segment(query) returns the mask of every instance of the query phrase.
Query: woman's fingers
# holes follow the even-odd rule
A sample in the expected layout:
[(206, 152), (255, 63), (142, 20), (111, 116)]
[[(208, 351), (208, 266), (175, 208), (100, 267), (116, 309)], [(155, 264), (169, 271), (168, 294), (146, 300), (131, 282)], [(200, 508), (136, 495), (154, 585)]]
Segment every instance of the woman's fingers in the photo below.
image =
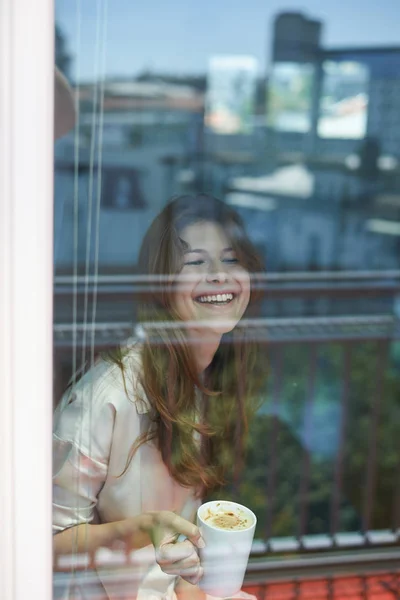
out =
[(198, 583), (201, 579), (203, 575), (203, 569), (199, 564), (195, 567), (187, 568), (178, 568), (174, 563), (173, 565), (164, 567), (162, 569), (165, 573), (171, 575), (178, 576), (185, 580), (194, 585)]
[(203, 570), (200, 566), (200, 568), (197, 574), (192, 576), (182, 576), (182, 579), (193, 585), (197, 585), (200, 581), (203, 576)]
[[(197, 550), (206, 546), (201, 536), (199, 528), (189, 521), (170, 511), (163, 511), (150, 514), (152, 525), (150, 529), (152, 539), (156, 552), (156, 559), (162, 570), (166, 573), (173, 575), (177, 575), (189, 582), (195, 584), (201, 579), (203, 572)], [(184, 535), (187, 539), (182, 542), (176, 542), (178, 535)]]
[(203, 571), (201, 567), (196, 571), (194, 572), (191, 571), (175, 573), (171, 573), (172, 575), (176, 575), (180, 577), (182, 579), (193, 585), (197, 585), (200, 581), (201, 580), (203, 575)]
[(203, 569), (199, 564), (195, 567), (183, 569), (182, 568), (178, 568), (174, 565), (171, 566), (163, 568), (162, 569), (164, 572), (170, 575), (180, 576), (186, 580), (195, 580), (196, 582), (200, 580), (203, 574)]
[(162, 545), (157, 551), (157, 561), (161, 568), (164, 572), (173, 575), (178, 575), (191, 583), (195, 584), (201, 579), (203, 572), (196, 549), (190, 541), (188, 540), (183, 542), (173, 544), (171, 543)]
[(178, 543), (167, 543), (160, 546), (157, 551), (157, 556), (159, 564), (166, 563), (180, 563), (185, 561), (189, 567), (199, 563), (199, 558), (195, 548), (189, 540), (186, 540)]
[(205, 543), (201, 536), (199, 528), (189, 521), (170, 511), (160, 511), (157, 515), (158, 524), (164, 529), (168, 530), (173, 534), (183, 535), (195, 545), (199, 548), (205, 548)]

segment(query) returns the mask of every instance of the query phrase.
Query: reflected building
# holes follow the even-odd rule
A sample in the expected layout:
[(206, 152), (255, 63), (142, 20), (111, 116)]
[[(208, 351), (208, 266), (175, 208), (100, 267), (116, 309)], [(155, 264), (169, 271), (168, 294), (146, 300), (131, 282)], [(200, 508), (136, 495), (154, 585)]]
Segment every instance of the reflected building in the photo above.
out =
[(397, 223), (400, 206), (400, 47), (325, 48), (322, 43), (323, 24), (300, 13), (290, 12), (277, 15), (273, 27), (272, 58), (268, 76), (265, 140), (273, 160), (266, 160), (257, 175), (231, 177), (227, 183), (228, 199), (236, 205), (245, 217), (253, 222), (252, 231), (264, 242), (269, 268), (273, 270), (388, 269), (399, 267), (399, 228)]
[[(398, 218), (400, 207), (400, 48), (324, 48), (322, 23), (296, 12), (278, 14), (273, 25), (272, 59), (266, 83), (252, 57), (240, 55), (210, 58), (210, 77), (171, 77), (147, 74), (132, 80), (109, 80), (104, 83), (104, 101), (100, 112), (100, 85), (79, 85), (80, 115), (78, 131), (60, 141), (56, 147), (55, 194), (55, 259), (57, 272), (71, 272), (76, 242), (80, 267), (94, 263), (96, 240), (87, 243), (89, 222), (94, 230), (99, 209), (99, 268), (101, 272), (132, 272), (143, 234), (152, 218), (172, 195), (207, 190), (231, 203), (241, 212), (271, 271), (398, 268), (400, 252)], [(74, 165), (78, 153), (79, 171)]]
[[(102, 105), (100, 84), (80, 85), (78, 89), (80, 104), (79, 123), (75, 131), (58, 142), (55, 151), (55, 265), (58, 273), (71, 271), (74, 253), (74, 235), (78, 238), (78, 257), (79, 269), (95, 263), (96, 243), (94, 232), (88, 245), (88, 231), (97, 232), (99, 241), (98, 264), (103, 272), (131, 270), (136, 260), (143, 233), (152, 219), (171, 195), (178, 192), (175, 183), (178, 167), (184, 182), (183, 172), (188, 159), (197, 152), (199, 123), (203, 121), (203, 93), (194, 86), (155, 80), (111, 81), (105, 83)], [(79, 169), (74, 168), (78, 158)]]
[[(325, 50), (321, 45), (322, 23), (293, 12), (276, 18), (268, 102), (260, 112), (261, 93), (255, 101), (252, 127), (241, 129), (231, 114), (220, 135), (203, 130), (207, 81), (174, 81), (159, 77), (106, 81), (103, 94), (100, 85), (79, 85), (80, 113), (77, 131), (57, 143), (55, 155), (55, 274), (71, 273), (75, 256), (82, 276), (76, 286), (77, 317), (73, 313), (75, 277), (56, 277), (55, 304), (55, 367), (58, 399), (72, 372), (71, 348), (78, 346), (81, 357), (92, 339), (97, 350), (108, 348), (136, 332), (132, 298), (140, 292), (140, 281), (133, 275), (143, 234), (151, 220), (171, 195), (204, 189), (222, 197), (240, 213), (254, 242), (265, 257), (269, 280), (265, 280), (268, 294), (263, 313), (269, 320), (255, 325), (272, 346), (273, 370), (291, 386), (284, 389), (272, 376), (271, 398), (280, 394), (301, 409), (308, 392), (312, 400), (304, 402), (304, 427), (296, 415), (291, 422), (288, 403), (279, 414), (286, 419), (305, 449), (332, 459), (338, 447), (342, 395), (336, 383), (343, 376), (315, 351), (316, 343), (332, 340), (333, 346), (357, 340), (391, 340), (393, 333), (392, 310), (398, 316), (397, 277), (382, 282), (392, 292), (375, 297), (374, 277), (367, 289), (357, 279), (349, 295), (337, 296), (331, 291), (335, 285), (347, 287), (349, 274), (311, 279), (300, 292), (302, 275), (283, 271), (391, 269), (399, 267), (399, 239), (400, 177), (398, 166), (399, 49), (353, 49)], [(301, 370), (309, 380), (299, 386), (289, 360), (282, 370), (282, 352), (298, 344)], [(313, 437), (309, 437), (307, 425), (312, 406)], [(98, 326), (93, 335), (89, 324), (94, 314)], [(244, 87), (254, 93), (254, 79)], [(377, 374), (386, 372), (379, 361)], [(244, 119), (251, 120), (247, 105)], [(350, 376), (346, 368), (345, 391)], [(97, 271), (106, 277), (96, 280)], [(352, 358), (346, 347), (346, 361)]]
[(398, 117), (400, 105), (400, 47), (325, 48), (322, 44), (322, 23), (306, 17), (300, 13), (282, 13), (276, 17), (273, 28), (272, 63), (270, 67), (267, 111), (276, 113), (276, 121), (271, 123), (280, 151), (299, 150), (308, 154), (344, 156), (359, 149), (360, 141), (367, 137), (376, 137), (379, 141), (381, 152), (385, 154), (398, 154), (400, 135), (400, 122)]

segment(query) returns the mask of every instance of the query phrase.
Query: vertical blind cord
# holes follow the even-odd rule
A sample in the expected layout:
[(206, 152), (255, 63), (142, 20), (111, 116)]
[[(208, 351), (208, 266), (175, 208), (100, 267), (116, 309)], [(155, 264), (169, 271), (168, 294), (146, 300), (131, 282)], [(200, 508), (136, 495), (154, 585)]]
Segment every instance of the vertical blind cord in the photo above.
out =
[[(94, 166), (96, 146), (96, 140), (98, 145), (98, 154), (97, 191), (95, 221), (96, 230), (95, 235), (94, 282), (91, 333), (91, 363), (93, 367), (94, 359), (95, 328), (97, 293), (99, 235), (101, 189), (101, 162), (103, 138), (102, 133), (103, 121), (105, 65), (106, 23), (106, 0), (98, 0), (96, 8), (96, 34), (94, 64), (93, 109), (92, 115), (87, 206), (86, 245), (84, 287), (84, 305), (82, 326), (81, 371), (84, 370), (86, 359), (86, 348), (87, 332), (90, 327), (88, 316), (90, 269), (92, 238), (94, 183)], [(72, 380), (73, 388), (76, 383), (77, 363), (77, 315), (79, 240), (79, 139), (80, 127), (79, 92), (80, 66), (79, 62), (81, 34), (81, 11), (80, 0), (77, 0), (76, 9), (77, 51), (77, 70), (75, 99), (77, 110), (77, 124), (75, 132), (74, 196), (74, 245), (73, 310), (73, 371)], [(84, 412), (88, 411), (90, 424), (92, 417), (92, 381), (90, 393), (83, 401), (81, 405), (81, 418)], [(72, 558), (76, 555), (78, 542), (78, 530), (72, 540)], [(80, 468), (77, 479), (77, 513), (79, 513)], [(82, 447), (83, 429), (83, 419), (80, 418), (79, 446)], [(88, 448), (89, 457), (91, 454), (91, 439), (89, 431)], [(72, 578), (75, 573), (74, 559), (72, 561)], [(85, 560), (85, 573), (89, 562)], [(87, 527), (85, 533), (87, 546)], [(79, 461), (82, 459), (79, 453)]]

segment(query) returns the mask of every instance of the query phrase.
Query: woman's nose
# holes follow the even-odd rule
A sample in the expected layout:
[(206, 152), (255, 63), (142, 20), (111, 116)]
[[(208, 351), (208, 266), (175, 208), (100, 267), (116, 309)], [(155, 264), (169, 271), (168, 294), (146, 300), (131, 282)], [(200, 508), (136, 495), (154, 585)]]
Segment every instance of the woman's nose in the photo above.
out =
[(227, 281), (227, 272), (225, 271), (218, 264), (218, 268), (216, 265), (210, 264), (206, 277), (207, 282), (212, 283), (223, 283)]

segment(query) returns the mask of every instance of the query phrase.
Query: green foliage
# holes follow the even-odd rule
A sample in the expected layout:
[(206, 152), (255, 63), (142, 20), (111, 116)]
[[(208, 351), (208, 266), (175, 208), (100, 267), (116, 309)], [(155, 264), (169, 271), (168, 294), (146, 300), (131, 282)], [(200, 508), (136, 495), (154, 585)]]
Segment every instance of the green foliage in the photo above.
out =
[[(400, 347), (393, 343), (387, 361), (379, 362), (387, 348), (383, 343), (353, 343), (348, 355), (344, 344), (326, 344), (316, 347), (314, 378), (312, 368), (312, 345), (288, 345), (283, 352), (280, 382), (273, 380), (277, 375), (277, 366), (272, 359), (270, 390), (250, 430), (246, 466), (239, 489), (230, 484), (214, 497), (233, 499), (250, 507), (258, 516), (257, 537), (264, 538), (268, 530), (274, 536), (290, 536), (299, 534), (300, 490), (305, 465), (309, 459), (306, 525), (306, 533), (313, 534), (330, 532), (332, 499), (342, 419), (343, 398), (346, 387), (345, 374), (349, 372), (346, 428), (344, 432), (342, 488), (339, 503), (339, 531), (355, 531), (361, 527), (366, 498), (367, 465), (373, 453), (372, 416), (374, 409), (378, 411), (376, 454), (375, 483), (370, 499), (372, 511), (369, 529), (391, 529), (394, 525), (393, 521), (396, 487), (400, 473), (400, 448), (398, 433), (400, 418)], [(273, 454), (276, 461), (275, 483), (273, 497), (267, 496)], [(273, 408), (273, 389), (278, 389), (279, 412)], [(270, 510), (273, 516), (270, 530), (266, 522)], [(379, 364), (386, 364), (384, 373), (379, 372)], [(383, 384), (379, 393), (379, 379), (382, 375)], [(346, 355), (351, 357), (346, 372)]]
[[(400, 378), (398, 368), (390, 352), (385, 373), (379, 373), (380, 355), (385, 352), (385, 348), (373, 343), (357, 348), (353, 355), (349, 404), (349, 420), (345, 448), (345, 489), (351, 502), (361, 513), (364, 508), (366, 488), (367, 464), (373, 450), (372, 416), (374, 409), (378, 411), (378, 421), (376, 447), (375, 485), (371, 495), (372, 511), (370, 529), (393, 528), (395, 491), (400, 475), (400, 445), (398, 436), (400, 419)], [(383, 379), (382, 388), (379, 390), (379, 377)]]

